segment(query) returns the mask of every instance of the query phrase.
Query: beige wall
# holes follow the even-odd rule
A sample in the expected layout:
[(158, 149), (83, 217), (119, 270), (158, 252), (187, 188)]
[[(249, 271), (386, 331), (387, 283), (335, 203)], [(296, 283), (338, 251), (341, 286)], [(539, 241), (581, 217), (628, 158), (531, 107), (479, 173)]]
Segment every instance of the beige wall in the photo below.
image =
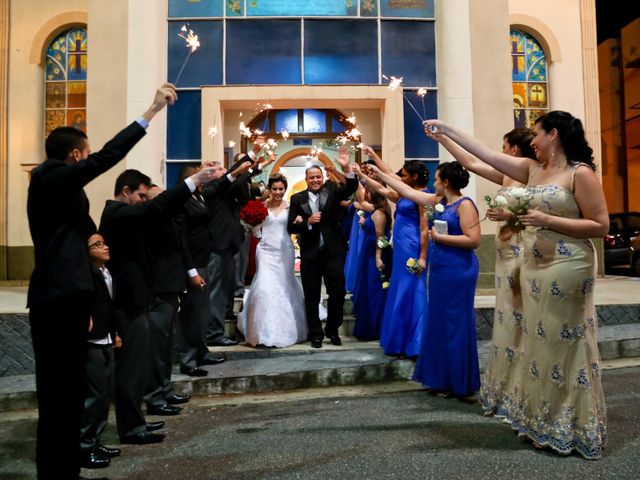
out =
[(20, 163), (40, 163), (44, 158), (43, 118), (44, 76), (43, 67), (37, 64), (30, 63), (30, 53), (33, 41), (41, 27), (52, 18), (67, 12), (86, 11), (87, 0), (64, 0), (53, 2), (46, 0), (12, 0), (10, 6), (10, 32), (8, 137), (8, 246), (30, 245), (31, 241), (26, 214), (26, 200), (28, 185), (28, 175), (21, 167)]
[[(97, 150), (117, 132), (142, 114), (152, 102), (156, 88), (166, 79), (166, 2), (155, 0), (89, 0), (89, 47), (92, 52), (89, 57), (88, 112), (89, 135), (93, 149)], [(162, 166), (165, 149), (166, 112), (162, 111), (152, 122), (147, 135), (131, 152), (125, 160), (90, 184), (86, 189), (90, 200), (92, 217), (98, 224), (105, 201), (113, 197), (113, 188), (117, 175), (127, 168), (133, 168), (143, 171), (159, 184), (163, 181)]]

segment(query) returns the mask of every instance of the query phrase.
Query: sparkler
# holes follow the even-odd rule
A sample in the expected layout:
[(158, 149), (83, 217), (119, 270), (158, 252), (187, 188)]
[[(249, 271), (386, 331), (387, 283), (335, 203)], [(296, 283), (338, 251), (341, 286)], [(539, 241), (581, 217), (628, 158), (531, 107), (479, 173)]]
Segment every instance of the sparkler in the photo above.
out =
[(186, 47), (190, 49), (185, 59), (173, 84), (177, 86), (186, 65), (191, 55), (200, 47), (200, 43), (197, 35), (192, 30), (187, 28), (186, 24), (182, 26), (181, 31), (178, 35), (179, 37), (184, 39), (186, 43)]
[[(403, 77), (399, 77), (389, 76), (389, 77), (383, 74), (382, 76), (384, 79), (389, 81), (388, 89), (393, 91), (401, 87), (403, 81)], [(420, 119), (423, 123), (424, 119), (413, 105), (408, 99), (405, 94), (404, 89), (401, 89), (404, 99)], [(426, 89), (421, 89), (419, 89), (424, 91), (426, 95)], [(423, 100), (423, 108), (424, 106), (424, 98)], [(420, 95), (420, 93), (417, 94)]]
[(424, 118), (426, 118), (426, 114), (425, 101), (424, 99), (427, 94), (427, 89), (422, 87), (418, 89), (417, 94), (417, 95), (421, 97), (423, 110), (423, 114)]

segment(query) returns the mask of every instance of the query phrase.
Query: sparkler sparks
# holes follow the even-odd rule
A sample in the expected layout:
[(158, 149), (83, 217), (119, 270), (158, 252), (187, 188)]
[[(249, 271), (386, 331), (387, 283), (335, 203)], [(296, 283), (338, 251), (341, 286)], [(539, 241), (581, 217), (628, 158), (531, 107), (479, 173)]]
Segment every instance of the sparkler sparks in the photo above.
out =
[(394, 90), (395, 90), (401, 86), (403, 81), (403, 77), (398, 77), (400, 78), (393, 76), (387, 77), (386, 75), (382, 75), (385, 79), (389, 81), (388, 89), (393, 91)]
[(208, 135), (211, 139), (212, 138), (218, 133), (218, 130), (216, 126), (211, 126), (213, 127), (209, 127), (208, 131)]
[(422, 87), (417, 90), (417, 95), (421, 97), (422, 104), (423, 110), (423, 117), (426, 118), (426, 114), (425, 101), (424, 99), (427, 94), (427, 92), (426, 88)]
[(179, 37), (184, 39), (186, 43), (187, 48), (189, 48), (189, 51), (185, 59), (173, 84), (177, 86), (186, 65), (191, 55), (200, 47), (200, 43), (197, 35), (190, 29), (189, 29), (185, 23), (181, 28), (181, 33), (178, 34)]

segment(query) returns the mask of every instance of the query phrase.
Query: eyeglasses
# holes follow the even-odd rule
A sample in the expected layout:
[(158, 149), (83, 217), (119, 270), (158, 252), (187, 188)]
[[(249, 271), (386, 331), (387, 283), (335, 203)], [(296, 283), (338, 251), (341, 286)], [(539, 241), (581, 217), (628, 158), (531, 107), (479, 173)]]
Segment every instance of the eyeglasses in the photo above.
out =
[(90, 249), (94, 249), (95, 248), (97, 249), (104, 248), (106, 245), (104, 241), (98, 241), (91, 244), (87, 247)]

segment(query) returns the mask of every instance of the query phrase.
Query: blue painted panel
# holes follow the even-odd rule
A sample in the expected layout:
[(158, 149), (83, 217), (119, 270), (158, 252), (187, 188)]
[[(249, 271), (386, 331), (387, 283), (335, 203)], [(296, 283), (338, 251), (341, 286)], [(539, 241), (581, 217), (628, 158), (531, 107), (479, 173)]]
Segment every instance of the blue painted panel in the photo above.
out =
[(282, 0), (261, 0), (253, 1), (249, 0), (247, 3), (247, 16), (355, 16), (357, 13), (357, 0)]
[(425, 18), (434, 18), (434, 6), (435, 0), (381, 0), (381, 15), (384, 17), (402, 17)]
[(326, 131), (326, 113), (322, 111), (318, 110), (305, 109), (303, 117), (303, 129), (305, 133), (318, 133)]
[(335, 118), (331, 118), (331, 126), (332, 132), (342, 132), (346, 131), (346, 127)]
[(434, 22), (402, 21), (382, 21), (382, 65), (383, 73), (388, 76), (404, 77), (403, 85), (410, 87), (436, 87), (436, 65)]
[(248, 21), (234, 20), (228, 20), (227, 27), (226, 84), (301, 84), (301, 24), (299, 20), (252, 20)]
[[(192, 21), (188, 26), (199, 38), (200, 46), (189, 58), (177, 85), (178, 88), (197, 87), (204, 85), (222, 85), (222, 51), (223, 29), (222, 21)], [(168, 81), (175, 83), (179, 72), (185, 62), (190, 51), (184, 39), (178, 36), (184, 23), (180, 22), (169, 22), (168, 27)]]
[(306, 84), (376, 84), (378, 80), (377, 64), (378, 60), (377, 37), (377, 21), (365, 20), (305, 20), (305, 75), (304, 79)]
[(167, 131), (167, 155), (169, 159), (201, 159), (201, 95), (200, 91), (181, 91), (177, 102), (172, 106), (168, 106)]
[(200, 0), (196, 1), (184, 0), (169, 0), (168, 9), (168, 14), (169, 18), (179, 17), (182, 18), (209, 17), (222, 17), (223, 13), (223, 4), (226, 0)]
[(186, 165), (189, 166), (199, 167), (201, 165), (200, 162), (166, 162), (165, 165), (166, 169), (166, 173), (165, 177), (166, 181), (165, 187), (170, 188), (177, 184), (179, 181), (182, 168)]
[[(404, 91), (404, 119), (405, 141), (405, 158), (439, 158), (438, 143), (430, 139), (424, 134), (424, 130), (422, 126), (422, 119), (426, 119), (437, 118), (437, 92), (429, 92), (424, 98), (424, 110), (422, 100), (414, 91)], [(408, 105), (408, 101), (414, 106), (418, 114)]]
[(293, 109), (291, 110), (284, 110), (276, 111), (275, 116), (275, 121), (276, 131), (280, 131), (284, 130), (290, 133), (294, 133), (298, 132), (298, 111)]

